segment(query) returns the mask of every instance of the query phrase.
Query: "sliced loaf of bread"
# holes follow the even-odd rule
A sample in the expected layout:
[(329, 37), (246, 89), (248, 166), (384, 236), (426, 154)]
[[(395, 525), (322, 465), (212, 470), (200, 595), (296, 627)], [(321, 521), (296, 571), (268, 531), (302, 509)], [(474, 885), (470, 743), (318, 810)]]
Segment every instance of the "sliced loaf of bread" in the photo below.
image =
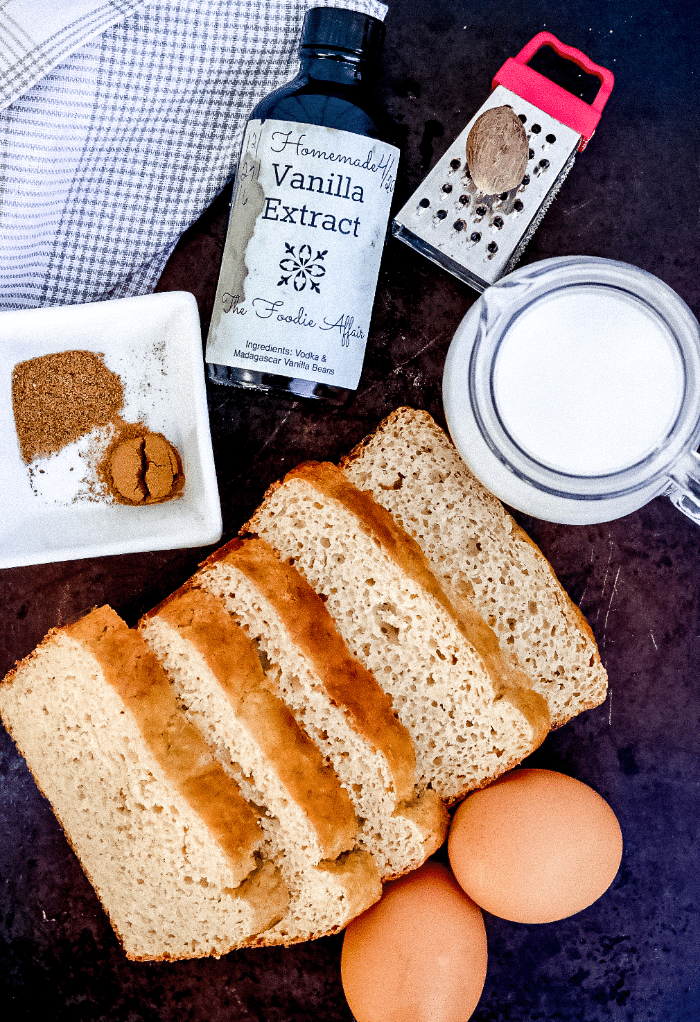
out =
[(533, 678), (534, 687), (548, 701), (553, 726), (559, 726), (577, 714), (605, 701), (608, 680), (589, 624), (561, 586), (547, 560), (502, 505), (471, 473), (447, 436), (427, 412), (404, 407), (394, 411), (340, 463), (342, 470), (355, 486), (370, 493), (416, 540), (445, 589), (470, 599), (495, 632), (504, 648), (512, 652), (521, 668)]
[(290, 891), (290, 904), (282, 920), (259, 937), (262, 944), (291, 943), (333, 933), (379, 898), (381, 885), (377, 868), (368, 853), (357, 849), (358, 823), (351, 801), (319, 751), (298, 724), (284, 703), (266, 687), (265, 676), (255, 647), (218, 597), (189, 583), (142, 619), (138, 627), (173, 683), (178, 700), (189, 720), (198, 728), (224, 769), (235, 777), (249, 801), (257, 806), (273, 860), (279, 867)]
[(418, 778), (450, 803), (490, 781), (518, 763), (541, 743), (550, 728), (546, 700), (531, 689), (529, 679), (504, 656), (494, 634), (466, 600), (449, 599), (435, 578), (419, 546), (370, 495), (358, 490), (337, 467), (328, 463), (308, 463), (297, 467), (267, 492), (264, 502), (244, 528), (266, 540), (290, 566), (294, 565), (318, 593), (352, 653), (371, 672), (391, 699), (395, 712), (410, 734), (416, 751)]
[(448, 820), (446, 806), (518, 764), (542, 741), (549, 728), (604, 700), (607, 679), (591, 631), (556, 579), (546, 560), (496, 499), (473, 478), (447, 438), (427, 413), (399, 408), (340, 464), (303, 464), (273, 486), (240, 537), (214, 553), (194, 577), (131, 630), (108, 606), (53, 632), (0, 683), (0, 715), (61, 822), (130, 959), (162, 960), (223, 954), (237, 947), (291, 943), (335, 932), (380, 897), (381, 882), (417, 868), (444, 841)]
[(221, 598), (228, 612), (255, 644), (265, 665), (266, 682), (289, 707), (304, 731), (311, 737), (333, 768), (360, 818), (359, 844), (371, 854), (383, 879), (398, 876), (421, 864), (444, 841), (448, 816), (436, 792), (415, 786), (415, 754), (409, 734), (393, 712), (389, 700), (369, 670), (351, 655), (323, 602), (295, 569), (280, 560), (265, 542), (250, 538), (233, 541), (213, 555), (191, 582)]
[(129, 958), (163, 960), (225, 954), (275, 924), (284, 914), (290, 897), (278, 869), (261, 859), (265, 839), (254, 812), (236, 786), (215, 761), (199, 733), (178, 709), (173, 689), (143, 638), (108, 607), (101, 607), (70, 626), (52, 630), (34, 652), (17, 666), (0, 685), (0, 715), (57, 817), (95, 889)]

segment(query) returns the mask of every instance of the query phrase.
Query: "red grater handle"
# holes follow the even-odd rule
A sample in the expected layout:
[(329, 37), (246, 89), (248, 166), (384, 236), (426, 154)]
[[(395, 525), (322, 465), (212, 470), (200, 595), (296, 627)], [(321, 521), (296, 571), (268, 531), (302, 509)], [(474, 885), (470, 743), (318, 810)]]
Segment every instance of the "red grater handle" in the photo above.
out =
[[(563, 44), (551, 33), (541, 32), (528, 43), (515, 58), (509, 58), (493, 78), (493, 87), (501, 85), (544, 111), (557, 120), (571, 128), (582, 137), (578, 149), (582, 151), (592, 136), (599, 121), (604, 106), (611, 93), (614, 83), (614, 76), (609, 70), (592, 62), (583, 52)], [(570, 60), (582, 69), (600, 80), (600, 87), (592, 104), (588, 104), (529, 67), (527, 63), (543, 45), (550, 45), (559, 56)]]

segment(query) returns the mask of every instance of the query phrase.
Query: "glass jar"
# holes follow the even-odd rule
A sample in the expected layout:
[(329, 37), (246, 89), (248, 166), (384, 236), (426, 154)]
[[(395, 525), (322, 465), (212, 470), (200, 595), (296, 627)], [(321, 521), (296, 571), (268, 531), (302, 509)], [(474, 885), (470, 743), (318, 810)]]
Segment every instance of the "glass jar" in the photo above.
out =
[(671, 288), (654, 276), (629, 264), (593, 257), (564, 257), (545, 260), (517, 270), (486, 290), (461, 321), (449, 349), (443, 376), (444, 409), (452, 440), (475, 475), (504, 502), (533, 516), (570, 525), (609, 521), (636, 510), (658, 495), (667, 494), (679, 508), (700, 524), (700, 458), (696, 452), (700, 441), (700, 326), (689, 308)]

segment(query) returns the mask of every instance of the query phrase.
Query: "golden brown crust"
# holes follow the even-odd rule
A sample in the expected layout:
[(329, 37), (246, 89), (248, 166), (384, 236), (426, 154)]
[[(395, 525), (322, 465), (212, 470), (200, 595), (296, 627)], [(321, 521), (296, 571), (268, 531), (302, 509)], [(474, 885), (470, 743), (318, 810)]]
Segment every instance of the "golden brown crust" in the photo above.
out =
[[(604, 675), (604, 671), (594, 634), (586, 618), (561, 585), (551, 564), (537, 545), (519, 525), (495, 496), (479, 484), (484, 501), (498, 509), (498, 513), (509, 525), (513, 538), (527, 545), (541, 566), (549, 575), (551, 582), (550, 592), (556, 600), (563, 615), (573, 629), (581, 634), (583, 640), (590, 650), (589, 667)], [(349, 469), (355, 460), (359, 459), (366, 448), (381, 441), (383, 436), (389, 436), (395, 425), (408, 417), (432, 434), (440, 447), (446, 442), (456, 451), (452, 440), (439, 426), (427, 411), (406, 406), (401, 406), (393, 411), (381, 421), (374, 432), (364, 437), (339, 463), (341, 470)], [(550, 728), (560, 727), (575, 715), (600, 704), (605, 699), (605, 687), (603, 684), (600, 697), (577, 701), (574, 712), (560, 719), (551, 719)], [(518, 669), (522, 669), (513, 654), (512, 659)], [(424, 448), (424, 453), (431, 455), (433, 448)], [(471, 477), (469, 469), (464, 465), (464, 471)]]
[[(421, 864), (440, 848), (447, 836), (450, 822), (450, 815), (445, 801), (431, 788), (424, 788), (409, 802), (404, 802), (394, 811), (412, 820), (421, 832), (423, 838), (422, 842), (423, 858)], [(419, 866), (417, 865), (381, 877), (384, 883), (398, 879)]]
[(334, 858), (354, 845), (357, 833), (357, 820), (349, 798), (332, 769), (324, 763), (321, 753), (301, 729), (286, 705), (267, 690), (263, 669), (253, 644), (215, 595), (188, 584), (162, 606), (158, 616), (184, 637), (205, 659), (238, 716), (247, 722), (268, 759), (275, 767), (292, 799), (302, 807), (316, 833), (325, 858)]
[(410, 798), (414, 788), (415, 754), (409, 734), (393, 713), (390, 700), (380, 687), (371, 672), (352, 656), (321, 599), (293, 566), (279, 558), (268, 544), (257, 538), (234, 539), (205, 562), (205, 566), (226, 559), (251, 580), (283, 619), (293, 641), (313, 665), (316, 673), (329, 695), (373, 747), (384, 755), (394, 779), (397, 800)]
[(63, 631), (90, 651), (100, 665), (108, 682), (117, 692), (131, 712), (145, 740), (169, 779), (198, 814), (226, 854), (237, 881), (241, 882), (255, 867), (254, 853), (261, 844), (262, 835), (256, 814), (240, 793), (236, 785), (213, 759), (204, 741), (177, 705), (174, 691), (156, 658), (139, 633), (129, 628), (109, 606), (96, 609)]
[[(270, 862), (265, 861), (260, 866), (253, 860), (253, 871), (244, 877), (234, 893), (236, 897), (249, 897), (252, 905), (261, 905), (264, 897), (267, 917), (266, 928), (274, 926), (282, 916), (289, 901), (288, 889), (278, 869)], [(66, 840), (88, 881), (93, 887), (114, 932), (127, 958), (133, 961), (176, 961), (184, 957), (167, 953), (146, 955), (135, 953), (122, 932), (110, 907), (110, 901), (83, 860), (59, 811), (48, 796), (40, 779), (35, 772), (31, 762), (27, 760), (27, 766), (40, 793), (50, 804), (62, 829)], [(39, 645), (13, 668), (0, 683), (0, 687), (11, 686), (23, 668), (42, 655), (45, 649), (55, 641), (56, 637), (73, 630), (71, 626), (51, 628)], [(246, 940), (236, 940), (224, 945), (220, 943), (190, 953), (187, 957), (218, 957), (238, 948), (246, 946)], [(3, 723), (20, 753), (21, 749), (15, 737), (11, 719), (4, 719)], [(219, 799), (220, 792), (216, 786), (211, 786), (211, 776), (204, 775), (212, 797)], [(107, 608), (102, 608), (106, 613), (97, 616), (109, 620), (114, 612)], [(76, 628), (77, 635), (70, 636), (74, 641), (82, 643), (78, 636), (82, 629)], [(230, 827), (230, 820), (224, 817), (223, 823)], [(229, 796), (224, 791), (224, 804)], [(276, 913), (272, 918), (269, 914), (270, 910)], [(199, 812), (206, 824), (207, 818)], [(199, 792), (195, 791), (195, 796), (199, 798)], [(214, 936), (213, 941), (220, 939)]]
[(382, 884), (368, 852), (361, 850), (353, 850), (332, 861), (322, 861), (316, 868), (331, 874), (339, 875), (345, 891), (346, 909), (345, 921), (337, 925), (302, 936), (260, 935), (252, 937), (246, 942), (246, 946), (289, 946), (341, 932), (349, 921), (380, 899), (382, 892)]
[(285, 480), (302, 479), (325, 496), (340, 503), (354, 514), (367, 532), (386, 552), (406, 575), (435, 599), (457, 625), (464, 637), (480, 655), (499, 695), (507, 699), (523, 713), (533, 729), (535, 746), (541, 744), (549, 730), (550, 718), (548, 705), (544, 697), (532, 689), (532, 681), (524, 672), (515, 669), (510, 658), (503, 654), (496, 635), (467, 600), (450, 600), (432, 571), (420, 546), (369, 493), (360, 490), (349, 481), (340, 469), (331, 463), (307, 462), (296, 467), (286, 475)]

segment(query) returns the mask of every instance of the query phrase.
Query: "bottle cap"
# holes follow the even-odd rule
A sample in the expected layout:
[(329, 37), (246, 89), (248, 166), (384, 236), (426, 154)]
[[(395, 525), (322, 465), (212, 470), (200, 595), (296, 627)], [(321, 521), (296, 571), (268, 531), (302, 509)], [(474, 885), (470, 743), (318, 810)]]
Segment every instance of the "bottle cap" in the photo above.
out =
[(300, 49), (322, 47), (356, 54), (365, 59), (379, 58), (385, 35), (385, 25), (379, 20), (356, 11), (332, 7), (316, 7), (308, 10), (303, 23)]

